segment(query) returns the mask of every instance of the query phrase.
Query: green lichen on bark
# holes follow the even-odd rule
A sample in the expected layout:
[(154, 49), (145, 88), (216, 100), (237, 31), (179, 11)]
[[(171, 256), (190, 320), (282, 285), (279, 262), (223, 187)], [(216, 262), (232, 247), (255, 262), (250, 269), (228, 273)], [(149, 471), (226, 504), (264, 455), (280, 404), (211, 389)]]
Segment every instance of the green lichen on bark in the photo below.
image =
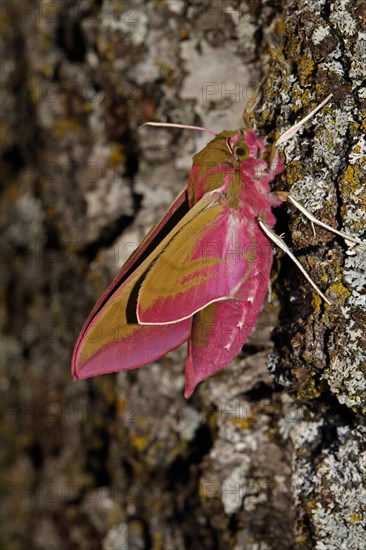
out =
[[(302, 418), (290, 431), (294, 446), (292, 482), (297, 511), (297, 543), (307, 548), (337, 548), (343, 545), (355, 549), (360, 547), (366, 519), (362, 510), (365, 442), (362, 435), (366, 402), (366, 343), (365, 339), (366, 309), (365, 250), (361, 247), (349, 250), (347, 244), (319, 229), (313, 237), (311, 226), (297, 213), (291, 211), (287, 236), (300, 259), (334, 304), (330, 307), (324, 304), (286, 262), (279, 292), (282, 298), (281, 323), (275, 336), (275, 353), (270, 362), (271, 370), (279, 382), (284, 384), (302, 405), (298, 405)], [(365, 89), (362, 85), (365, 57), (361, 50), (365, 40), (360, 17), (361, 3), (339, 2), (288, 2), (284, 11), (279, 17), (286, 24), (283, 38), (275, 50), (268, 48), (274, 75), (265, 90), (263, 111), (272, 113), (272, 124), (278, 129), (286, 128), (329, 93), (333, 93), (332, 102), (318, 115), (316, 120), (284, 149), (287, 168), (280, 182), (281, 188), (288, 189), (307, 209), (327, 223), (357, 236), (364, 236), (366, 208), (365, 148), (362, 125), (365, 109)]]
[[(362, 79), (364, 60), (358, 53), (358, 43), (365, 40), (358, 15), (360, 7), (351, 3), (339, 4), (292, 2), (281, 16), (285, 18), (285, 38), (279, 47), (282, 53), (278, 63), (278, 52), (269, 52), (273, 59), (272, 70), (274, 77), (269, 80), (264, 96), (264, 109), (267, 114), (271, 104), (272, 121), (276, 115), (276, 129), (290, 125), (304, 113), (330, 93), (334, 93), (332, 100), (312, 124), (284, 148), (286, 170), (281, 182), (303, 205), (327, 223), (357, 236), (362, 235), (365, 226), (366, 206), (365, 168), (366, 151), (361, 123), (365, 105), (363, 97)], [(304, 397), (303, 389), (306, 385), (306, 398), (332, 393), (343, 403), (355, 410), (362, 411), (366, 404), (365, 371), (366, 367), (365, 344), (365, 251), (359, 246), (350, 257), (347, 245), (321, 230), (313, 238), (311, 226), (299, 215), (291, 215), (292, 244), (314, 278), (328, 294), (334, 305), (329, 308), (317, 300), (317, 307), (307, 309), (305, 302), (309, 303), (309, 292), (300, 277), (295, 276), (295, 282), (283, 294), (289, 305), (282, 311), (283, 325), (278, 337), (279, 370), (285, 368), (291, 380), (290, 387)]]

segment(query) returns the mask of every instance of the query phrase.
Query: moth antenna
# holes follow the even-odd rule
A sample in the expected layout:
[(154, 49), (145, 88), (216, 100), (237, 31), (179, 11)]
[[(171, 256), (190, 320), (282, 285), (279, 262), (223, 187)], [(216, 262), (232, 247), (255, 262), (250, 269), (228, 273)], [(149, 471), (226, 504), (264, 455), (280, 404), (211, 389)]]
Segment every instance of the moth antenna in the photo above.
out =
[(280, 248), (290, 257), (316, 291), (328, 305), (333, 305), (322, 292), (306, 271), (301, 264), (293, 254), (281, 237), (280, 237), (269, 228), (262, 220), (258, 219), (258, 223), (266, 235)]
[(272, 286), (271, 281), (269, 281), (268, 286), (268, 303), (271, 304), (272, 302)]
[(278, 139), (275, 144), (277, 146), (284, 143), (296, 134), (299, 129), (323, 107), (331, 98), (334, 95), (331, 93), (314, 109), (307, 115), (297, 123), (292, 126), (281, 135)]
[[(311, 221), (312, 224), (316, 224), (326, 229), (335, 234), (340, 236), (346, 240), (365, 246), (366, 246), (366, 241), (362, 241), (362, 240), (335, 229), (332, 227), (319, 220), (312, 214), (308, 211), (295, 199), (288, 193), (286, 199), (290, 202)], [(281, 192), (282, 196), (284, 194)]]
[(252, 126), (249, 115), (252, 113), (258, 104), (261, 96), (261, 90), (264, 84), (268, 77), (266, 75), (260, 82), (254, 91), (248, 99), (245, 104), (242, 117), (243, 117), (244, 127), (252, 128)]
[(175, 128), (188, 129), (207, 132), (211, 134), (212, 135), (217, 136), (218, 134), (211, 130), (206, 128), (202, 127), (187, 125), (173, 123), (155, 122), (147, 122), (143, 124), (139, 127), (147, 126), (164, 127)]

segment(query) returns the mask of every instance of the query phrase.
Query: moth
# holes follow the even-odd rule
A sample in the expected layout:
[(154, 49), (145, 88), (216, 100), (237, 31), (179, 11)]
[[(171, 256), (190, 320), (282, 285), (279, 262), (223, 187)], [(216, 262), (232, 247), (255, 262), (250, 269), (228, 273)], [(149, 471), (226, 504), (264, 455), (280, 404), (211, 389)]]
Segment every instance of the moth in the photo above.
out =
[[(284, 168), (277, 148), (289, 139), (330, 100), (331, 94), (304, 118), (286, 131), (269, 151), (248, 122), (239, 130), (216, 133), (204, 128), (165, 123), (146, 123), (155, 126), (166, 126), (206, 131), (215, 136), (202, 151), (195, 155), (187, 186), (173, 202), (164, 216), (150, 231), (92, 310), (77, 340), (72, 359), (72, 373), (74, 380), (139, 367), (152, 362), (188, 340), (185, 376), (185, 397), (190, 397), (198, 383), (224, 368), (238, 355), (254, 326), (268, 289), (273, 256), (272, 241), (287, 253), (326, 302), (331, 303), (312, 280), (281, 238), (273, 232), (275, 217), (271, 209), (287, 200), (298, 208), (312, 223), (320, 225), (350, 241), (361, 243), (358, 239), (340, 232), (318, 220), (288, 193), (271, 191), (270, 183)], [(244, 121), (250, 120), (246, 111)]]

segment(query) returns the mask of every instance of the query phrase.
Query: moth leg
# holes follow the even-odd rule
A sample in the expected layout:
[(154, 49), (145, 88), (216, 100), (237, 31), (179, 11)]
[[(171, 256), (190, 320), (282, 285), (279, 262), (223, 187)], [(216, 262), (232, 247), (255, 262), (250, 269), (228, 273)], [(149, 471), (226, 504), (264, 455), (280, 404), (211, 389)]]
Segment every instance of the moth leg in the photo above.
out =
[(307, 115), (297, 123), (292, 126), (288, 129), (280, 136), (276, 142), (276, 146), (284, 143), (294, 136), (301, 127), (311, 118), (329, 101), (333, 94), (329, 94), (322, 102)]
[(293, 197), (289, 193), (285, 192), (276, 192), (277, 196), (284, 201), (286, 200), (291, 203), (310, 220), (312, 224), (316, 224), (326, 229), (335, 234), (340, 236), (346, 240), (365, 246), (366, 246), (366, 242), (359, 239), (351, 236), (341, 231), (337, 230), (330, 226), (319, 220), (312, 214), (308, 211)]
[(311, 227), (313, 232), (313, 236), (316, 237), (316, 231), (315, 226), (313, 221), (311, 219)]
[(275, 233), (258, 217), (258, 222), (261, 228), (266, 235), (281, 249), (288, 255), (303, 274), (316, 291), (328, 305), (332, 305), (330, 301), (327, 298), (322, 292), (306, 271), (301, 264), (293, 254), (281, 237)]

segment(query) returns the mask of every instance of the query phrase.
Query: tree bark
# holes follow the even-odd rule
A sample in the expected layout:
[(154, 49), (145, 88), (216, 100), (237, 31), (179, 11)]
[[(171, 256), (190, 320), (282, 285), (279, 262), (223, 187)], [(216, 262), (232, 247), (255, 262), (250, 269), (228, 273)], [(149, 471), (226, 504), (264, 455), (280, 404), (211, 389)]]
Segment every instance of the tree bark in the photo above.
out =
[(2, 395), (4, 488), (4, 546), (10, 550), (79, 548), (113, 550), (230, 548), (241, 549), (359, 549), (364, 538), (365, 462), (365, 249), (349, 246), (323, 229), (313, 230), (303, 216), (289, 208), (278, 209), (278, 229), (334, 305), (324, 305), (287, 258), (280, 256), (273, 269), (272, 303), (265, 303), (256, 327), (240, 357), (222, 373), (201, 384), (191, 400), (183, 400), (185, 346), (143, 369), (72, 383), (69, 366), (74, 341), (90, 309), (135, 246), (185, 184), (193, 154), (203, 147), (206, 137), (183, 131), (138, 127), (151, 119), (206, 126), (216, 131), (240, 127), (243, 104), (264, 75), (263, 96), (251, 118), (258, 132), (269, 143), (332, 92), (333, 100), (282, 149), (286, 169), (274, 188), (288, 190), (322, 221), (362, 238), (366, 222), (365, 143), (364, 33), (365, 9), (362, 2), (292, 0), (252, 2), (222, 1), (207, 3), (176, 0), (121, 3), (113, 0), (11, 2), (2, 5), (2, 129), (4, 186), (1, 192), (4, 266)]

